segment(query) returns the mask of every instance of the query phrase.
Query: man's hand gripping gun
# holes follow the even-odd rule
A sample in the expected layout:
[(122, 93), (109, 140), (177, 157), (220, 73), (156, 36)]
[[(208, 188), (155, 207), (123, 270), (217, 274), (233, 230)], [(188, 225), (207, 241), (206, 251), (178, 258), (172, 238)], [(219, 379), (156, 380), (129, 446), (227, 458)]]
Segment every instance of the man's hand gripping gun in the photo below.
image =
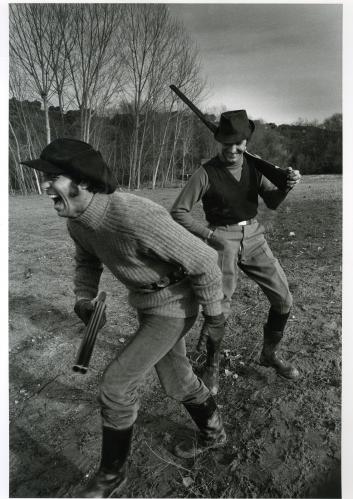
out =
[(104, 315), (106, 307), (106, 293), (101, 291), (95, 303), (93, 312), (86, 326), (83, 338), (77, 354), (76, 363), (73, 367), (73, 370), (85, 374), (87, 371), (99, 329), (104, 325)]

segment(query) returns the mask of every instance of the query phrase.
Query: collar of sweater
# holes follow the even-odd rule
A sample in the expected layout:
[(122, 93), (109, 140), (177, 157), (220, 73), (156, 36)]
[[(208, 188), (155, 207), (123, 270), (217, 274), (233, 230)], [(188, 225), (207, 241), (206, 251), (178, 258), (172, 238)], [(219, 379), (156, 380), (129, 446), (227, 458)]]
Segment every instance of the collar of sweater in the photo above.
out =
[(104, 217), (110, 202), (110, 195), (98, 193), (93, 195), (93, 196), (88, 206), (77, 218), (71, 219), (71, 223), (76, 223), (88, 228), (95, 230), (102, 224)]

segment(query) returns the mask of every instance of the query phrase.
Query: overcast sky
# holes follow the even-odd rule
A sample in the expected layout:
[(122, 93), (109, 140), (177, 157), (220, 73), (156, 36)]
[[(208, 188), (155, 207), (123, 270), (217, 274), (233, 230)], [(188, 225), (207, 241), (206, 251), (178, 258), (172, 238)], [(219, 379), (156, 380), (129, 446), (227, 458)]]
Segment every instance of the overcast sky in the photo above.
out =
[(336, 112), (342, 112), (341, 79), (342, 68), (341, 64), (342, 6), (335, 4), (169, 4), (171, 14), (179, 19), (198, 46), (203, 74), (207, 79), (208, 98), (200, 106), (203, 110), (224, 105), (228, 110), (245, 108), (250, 117), (276, 123), (291, 123), (301, 118), (310, 120), (317, 119), (321, 121)]

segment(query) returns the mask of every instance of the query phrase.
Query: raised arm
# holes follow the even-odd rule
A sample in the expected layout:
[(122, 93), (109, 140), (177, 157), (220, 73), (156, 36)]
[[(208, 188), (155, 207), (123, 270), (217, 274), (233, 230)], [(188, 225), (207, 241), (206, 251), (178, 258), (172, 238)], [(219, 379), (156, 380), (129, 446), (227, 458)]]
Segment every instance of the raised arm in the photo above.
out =
[[(281, 190), (276, 187), (266, 178), (263, 175), (259, 186), (259, 194), (262, 198), (268, 208), (275, 210), (281, 203), (286, 197), (290, 191), (285, 192)], [(300, 172), (298, 170), (294, 170), (290, 167), (286, 168), (287, 178), (287, 188), (291, 189), (300, 182), (301, 178)]]

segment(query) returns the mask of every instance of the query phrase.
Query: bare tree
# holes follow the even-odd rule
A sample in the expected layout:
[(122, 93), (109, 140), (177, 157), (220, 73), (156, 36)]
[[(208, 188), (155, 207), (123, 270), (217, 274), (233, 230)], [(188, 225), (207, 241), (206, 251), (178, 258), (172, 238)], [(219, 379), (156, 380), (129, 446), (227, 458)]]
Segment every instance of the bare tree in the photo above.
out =
[[(187, 36), (182, 25), (171, 18), (166, 4), (12, 4), (10, 32), (11, 58), (10, 74), (13, 80), (13, 94), (17, 100), (13, 104), (16, 108), (17, 123), (12, 122), (11, 142), (13, 157), (18, 157), (17, 150), (28, 157), (35, 156), (43, 145), (43, 138), (38, 129), (38, 120), (42, 119), (38, 109), (21, 104), (20, 87), (15, 81), (14, 74), (27, 75), (26, 88), (28, 95), (40, 96), (43, 105), (46, 142), (50, 141), (51, 133), (66, 134), (68, 122), (74, 134), (80, 133), (80, 138), (101, 148), (117, 169), (118, 162), (122, 183), (129, 177), (129, 188), (139, 188), (142, 181), (152, 180), (152, 187), (156, 186), (158, 179), (167, 180), (169, 175), (173, 178), (180, 152), (180, 144), (183, 139), (185, 108), (170, 90), (169, 85), (173, 83), (182, 88), (193, 101), (199, 97), (203, 87), (200, 77), (197, 49)], [(66, 110), (74, 111), (79, 110), (80, 122), (79, 127), (64, 114)], [(60, 111), (61, 123), (58, 114), (49, 115), (49, 103), (59, 105), (55, 112)], [(125, 109), (121, 118), (110, 112), (114, 109)]]
[[(9, 132), (9, 146), (13, 162), (10, 161), (10, 179), (19, 186), (21, 192), (25, 193), (33, 187), (41, 194), (41, 190), (37, 172), (34, 170), (26, 168), (24, 170), (20, 162), (23, 159), (33, 159), (42, 148), (43, 138), (43, 133), (37, 133), (45, 129), (42, 128), (43, 118), (39, 101), (31, 103), (25, 98), (31, 96), (31, 91), (28, 87), (28, 78), (20, 67), (12, 65), (9, 79), (10, 101)], [(36, 114), (32, 110), (36, 106), (37, 112)]]
[(121, 90), (123, 72), (120, 53), (120, 39), (121, 35), (119, 23), (121, 18), (121, 7), (116, 4), (77, 4), (66, 6), (70, 11), (70, 17), (64, 17), (68, 21), (61, 24), (61, 32), (64, 39), (64, 49), (72, 84), (71, 91), (81, 115), (81, 140), (89, 141), (90, 137), (92, 117), (99, 109), (103, 110)]
[(167, 78), (176, 52), (177, 42), (179, 40), (177, 23), (172, 20), (165, 5), (141, 4), (124, 5), (124, 29), (126, 46), (124, 53), (124, 60), (127, 70), (128, 81), (124, 91), (127, 101), (132, 103), (134, 120), (130, 152), (130, 182), (129, 187), (140, 187), (140, 171), (143, 158), (143, 150), (145, 146), (146, 128), (151, 112), (159, 106), (163, 100), (167, 83)]
[(29, 77), (29, 81), (35, 91), (41, 98), (43, 105), (45, 118), (46, 138), (48, 144), (51, 139), (51, 133), (48, 108), (49, 101), (53, 93), (53, 88), (54, 74), (52, 68), (56, 66), (60, 53), (60, 34), (56, 27), (56, 21), (55, 14), (51, 6), (47, 4), (10, 4), (10, 30), (9, 34), (10, 42), (10, 57), (14, 64), (19, 64)]
[(160, 152), (157, 158), (154, 169), (152, 179), (152, 188), (155, 188), (163, 153), (166, 146), (168, 136), (167, 132), (170, 124), (174, 123), (175, 131), (168, 163), (168, 169), (174, 160), (176, 147), (181, 127), (187, 116), (185, 118), (185, 111), (186, 107), (174, 93), (169, 90), (169, 84), (173, 83), (187, 94), (191, 100), (197, 102), (201, 97), (204, 87), (204, 82), (200, 76), (200, 65), (197, 48), (184, 31), (182, 26), (178, 26), (174, 31), (175, 39), (173, 44), (174, 48), (173, 55), (164, 83), (165, 98), (164, 103), (167, 110), (167, 116), (160, 148)]
[(51, 62), (51, 68), (54, 77), (53, 82), (53, 89), (59, 109), (61, 121), (61, 134), (65, 134), (65, 126), (64, 113), (67, 108), (74, 104), (74, 100), (70, 94), (69, 89), (72, 84), (71, 75), (69, 67), (69, 57), (73, 50), (76, 42), (74, 36), (70, 39), (67, 35), (69, 31), (68, 28), (72, 22), (72, 7), (68, 4), (53, 4), (51, 7), (55, 21), (53, 26), (57, 34), (57, 44), (56, 49), (57, 53), (57, 57), (53, 58)]

